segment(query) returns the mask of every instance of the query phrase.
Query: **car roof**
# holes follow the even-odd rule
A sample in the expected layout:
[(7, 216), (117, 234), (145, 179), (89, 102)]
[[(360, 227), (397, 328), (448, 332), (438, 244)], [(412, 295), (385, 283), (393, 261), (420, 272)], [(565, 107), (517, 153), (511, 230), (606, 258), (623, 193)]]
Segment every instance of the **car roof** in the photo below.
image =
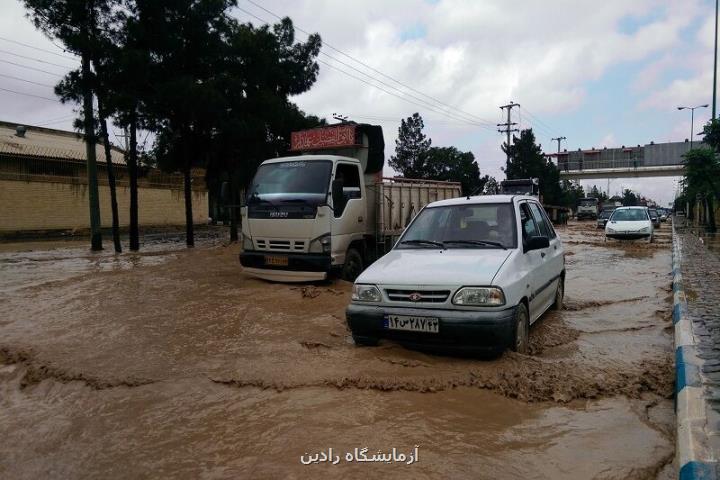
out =
[(520, 199), (538, 201), (538, 198), (531, 196), (521, 195), (500, 194), (502, 195), (485, 195), (477, 196), (461, 197), (437, 201), (431, 203), (427, 205), (428, 208), (432, 207), (451, 206), (464, 205), (485, 204), (508, 203), (512, 203), (514, 198), (516, 200), (522, 200)]
[(624, 207), (619, 207), (615, 210), (621, 210), (638, 209), (646, 209), (649, 207), (643, 206), (622, 206)]

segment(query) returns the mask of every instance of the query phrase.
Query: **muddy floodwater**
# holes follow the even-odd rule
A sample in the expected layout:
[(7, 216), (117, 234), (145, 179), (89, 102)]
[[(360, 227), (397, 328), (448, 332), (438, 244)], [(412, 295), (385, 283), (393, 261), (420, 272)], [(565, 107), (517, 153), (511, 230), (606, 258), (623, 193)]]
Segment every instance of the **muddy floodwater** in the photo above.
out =
[[(84, 243), (25, 243), (0, 246), (0, 478), (268, 478), (673, 479), (674, 435), (670, 225), (663, 224), (654, 244), (607, 242), (591, 221), (559, 228), (567, 253), (566, 309), (545, 314), (531, 329), (531, 354), (507, 353), (493, 360), (427, 355), (386, 342), (375, 348), (354, 347), (343, 319), (351, 285), (342, 281), (306, 286), (272, 284), (243, 276), (237, 258), (238, 246), (207, 238), (190, 251), (171, 243), (150, 244), (139, 254), (90, 253)], [(416, 455), (413, 461), (347, 461), (356, 449), (367, 448), (367, 456), (393, 451)], [(333, 448), (340, 460), (305, 464), (301, 460)]]

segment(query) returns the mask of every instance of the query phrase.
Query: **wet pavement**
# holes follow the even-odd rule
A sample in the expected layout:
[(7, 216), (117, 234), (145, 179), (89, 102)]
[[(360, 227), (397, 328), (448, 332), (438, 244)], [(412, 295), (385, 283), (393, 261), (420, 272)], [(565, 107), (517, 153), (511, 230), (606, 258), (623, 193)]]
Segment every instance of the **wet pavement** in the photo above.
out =
[[(567, 250), (566, 310), (546, 313), (531, 329), (531, 355), (507, 354), (492, 360), (428, 355), (385, 342), (376, 348), (355, 348), (343, 320), (351, 285), (342, 281), (310, 286), (271, 284), (243, 276), (237, 261), (238, 247), (210, 237), (191, 250), (163, 241), (149, 246), (140, 254), (88, 253), (84, 244), (25, 244), (0, 247), (0, 478), (325, 478), (662, 479), (674, 477), (673, 365), (670, 280), (670, 227), (664, 225), (653, 244), (607, 242), (591, 222), (560, 228)], [(416, 462), (359, 462), (344, 459), (354, 449), (368, 448), (367, 454), (418, 451)], [(300, 459), (332, 448), (342, 460), (304, 465)]]

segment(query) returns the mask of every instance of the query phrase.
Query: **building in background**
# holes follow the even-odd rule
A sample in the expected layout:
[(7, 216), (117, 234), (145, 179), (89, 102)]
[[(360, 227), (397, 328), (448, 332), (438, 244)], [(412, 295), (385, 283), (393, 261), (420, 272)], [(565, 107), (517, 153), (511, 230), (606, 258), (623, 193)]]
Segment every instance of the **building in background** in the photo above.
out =
[[(89, 228), (89, 213), (86, 168), (86, 145), (81, 136), (77, 133), (0, 121), (0, 236), (35, 231), (82, 231)], [(183, 178), (181, 174), (168, 174), (154, 168), (140, 167), (138, 185), (139, 222), (141, 227), (185, 225)], [(120, 226), (129, 226), (129, 178), (123, 151), (113, 146), (111, 153), (116, 178)], [(105, 156), (103, 146), (97, 144), (98, 178), (102, 226), (109, 228), (112, 222)], [(192, 195), (194, 223), (207, 223), (208, 201), (203, 169), (193, 169)]]

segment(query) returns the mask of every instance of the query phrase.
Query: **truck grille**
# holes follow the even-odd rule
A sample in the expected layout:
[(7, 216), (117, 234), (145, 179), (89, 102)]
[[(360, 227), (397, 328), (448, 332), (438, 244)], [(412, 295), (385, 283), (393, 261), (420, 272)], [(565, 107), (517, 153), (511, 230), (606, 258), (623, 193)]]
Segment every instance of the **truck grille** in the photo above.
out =
[(303, 252), (305, 247), (305, 240), (295, 240), (279, 239), (275, 240), (271, 239), (256, 239), (257, 250), (262, 250), (284, 252)]
[(444, 303), (450, 295), (450, 290), (412, 290), (386, 289), (385, 291), (391, 301), (419, 303)]

